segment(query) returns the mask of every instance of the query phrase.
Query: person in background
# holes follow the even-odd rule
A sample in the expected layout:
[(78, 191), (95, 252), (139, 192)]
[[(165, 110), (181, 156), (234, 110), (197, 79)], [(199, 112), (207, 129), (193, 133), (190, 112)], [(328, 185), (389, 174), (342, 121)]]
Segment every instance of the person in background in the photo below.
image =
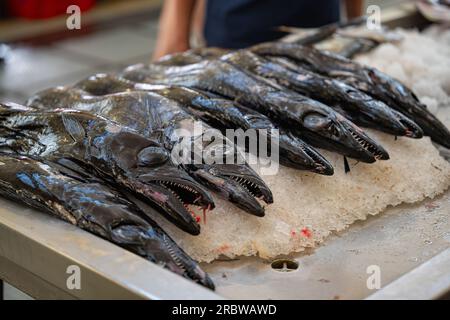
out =
[[(185, 51), (190, 48), (191, 33), (193, 33), (198, 44), (198, 34), (201, 29), (207, 46), (234, 49), (247, 47), (257, 43), (278, 39), (286, 34), (276, 31), (276, 27), (283, 26), (313, 28), (340, 21), (340, 0), (208, 0), (165, 0), (160, 18), (158, 38), (153, 58), (157, 59), (166, 54)], [(345, 4), (347, 19), (356, 18), (362, 14), (363, 6), (363, 0), (345, 0)]]

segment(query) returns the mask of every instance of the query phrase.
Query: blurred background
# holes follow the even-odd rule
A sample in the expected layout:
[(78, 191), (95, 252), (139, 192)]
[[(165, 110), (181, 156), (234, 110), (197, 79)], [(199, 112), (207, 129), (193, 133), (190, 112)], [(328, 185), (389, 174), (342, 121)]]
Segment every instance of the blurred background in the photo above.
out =
[[(72, 83), (94, 73), (115, 71), (131, 64), (150, 61), (155, 45), (158, 28), (158, 19), (163, 0), (8, 0), (0, 2), (0, 56), (4, 57), (0, 67), (0, 101), (22, 102), (30, 95), (44, 88)], [(67, 8), (71, 4), (78, 4), (81, 10), (81, 30), (68, 30), (66, 26)], [(365, 5), (378, 4), (382, 9), (396, 7), (401, 8), (409, 0), (366, 0)]]

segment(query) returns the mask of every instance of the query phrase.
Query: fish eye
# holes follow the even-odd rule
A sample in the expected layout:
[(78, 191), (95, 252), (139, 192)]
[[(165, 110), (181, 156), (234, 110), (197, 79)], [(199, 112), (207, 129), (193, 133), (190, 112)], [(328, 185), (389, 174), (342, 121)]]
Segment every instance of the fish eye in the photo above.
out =
[(318, 113), (314, 112), (312, 112), (304, 116), (303, 121), (305, 127), (311, 130), (323, 129), (329, 127), (331, 123), (330, 119), (328, 117)]
[(169, 154), (167, 150), (163, 148), (159, 147), (152, 147), (154, 146), (145, 148), (139, 152), (138, 157), (138, 166), (143, 167), (153, 166), (162, 164), (166, 162), (169, 158)]

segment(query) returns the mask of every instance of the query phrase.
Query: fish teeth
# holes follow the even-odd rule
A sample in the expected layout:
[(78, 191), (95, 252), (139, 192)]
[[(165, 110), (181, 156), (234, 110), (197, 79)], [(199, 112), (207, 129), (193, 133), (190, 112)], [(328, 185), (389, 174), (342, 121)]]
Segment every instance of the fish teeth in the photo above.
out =
[(157, 180), (158, 183), (166, 187), (173, 194), (175, 198), (179, 200), (183, 206), (188, 210), (187, 205), (178, 193), (170, 187), (177, 187), (187, 191), (197, 197), (198, 197), (200, 193), (188, 186), (183, 185), (176, 182), (170, 181)]
[(166, 244), (167, 250), (169, 254), (172, 258), (177, 266), (181, 268), (184, 272), (188, 272), (178, 256), (176, 254), (171, 244), (166, 238), (167, 237), (163, 237), (163, 242)]
[(381, 153), (379, 151), (376, 147), (365, 140), (351, 130), (349, 130), (351, 134), (360, 145), (366, 150), (374, 154), (374, 156), (376, 160), (380, 160), (382, 157)]
[(253, 191), (249, 189), (249, 187), (258, 188), (258, 187), (254, 182), (246, 180), (245, 178), (241, 177), (239, 177), (231, 176), (232, 179), (238, 182), (240, 186), (244, 188), (249, 194), (256, 198), (259, 198)]

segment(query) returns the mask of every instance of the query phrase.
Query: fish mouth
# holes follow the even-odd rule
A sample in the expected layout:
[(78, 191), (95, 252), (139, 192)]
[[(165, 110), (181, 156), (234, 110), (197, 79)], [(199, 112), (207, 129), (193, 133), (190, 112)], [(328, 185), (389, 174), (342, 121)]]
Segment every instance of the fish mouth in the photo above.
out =
[[(138, 180), (145, 185), (142, 192), (153, 204), (157, 206), (160, 212), (170, 221), (178, 227), (189, 234), (196, 235), (200, 234), (199, 216), (196, 215), (196, 210), (202, 210), (204, 214), (215, 207), (214, 202), (210, 194), (197, 183), (189, 177), (183, 178), (172, 176), (159, 176), (155, 173), (139, 175)], [(182, 177), (185, 173), (180, 171), (178, 175)]]
[[(388, 160), (390, 157), (386, 150), (377, 143), (363, 132), (354, 128), (348, 127), (347, 130), (353, 138), (359, 145), (360, 149), (373, 156), (374, 160)], [(355, 158), (363, 161), (364, 159)], [(366, 161), (369, 162), (375, 162), (373, 161)]]
[(197, 263), (178, 246), (153, 220), (149, 220), (150, 228), (146, 228), (125, 222), (112, 228), (111, 233), (114, 239), (123, 246), (134, 249), (133, 251), (146, 258), (150, 261), (177, 274), (213, 290), (215, 285), (208, 275), (199, 267)]
[(415, 108), (411, 108), (411, 112), (404, 111), (399, 108), (397, 109), (400, 113), (404, 114), (409, 117), (420, 126), (423, 131), (424, 135), (430, 136), (433, 141), (447, 148), (450, 148), (450, 132), (448, 128), (434, 115), (425, 108), (427, 107), (421, 104)]
[(330, 112), (326, 115), (315, 113), (305, 116), (303, 124), (306, 129), (299, 132), (300, 136), (305, 138), (305, 141), (315, 147), (323, 148), (366, 163), (372, 163), (378, 160), (385, 160), (389, 159), (388, 153), (376, 142), (372, 139), (361, 129), (338, 113)]
[(251, 214), (262, 218), (265, 214), (264, 208), (260, 201), (267, 204), (273, 203), (273, 197), (272, 193), (266, 184), (257, 175), (252, 169), (246, 166), (228, 164), (226, 165), (217, 165), (203, 166), (200, 168), (196, 168), (192, 171), (192, 175), (198, 180), (207, 185), (216, 191), (222, 196), (234, 204), (238, 207)]
[(255, 198), (260, 199), (268, 204), (273, 203), (273, 198), (272, 194), (266, 185), (260, 180), (254, 179), (251, 177), (240, 175), (229, 175), (225, 176), (232, 179), (235, 181), (249, 194)]
[(306, 144), (305, 144), (301, 146), (302, 151), (308, 156), (310, 161), (313, 165), (313, 172), (316, 173), (324, 175), (328, 175), (330, 176), (334, 174), (334, 169), (330, 162), (326, 159), (318, 152)]
[(418, 125), (412, 120), (398, 112), (394, 110), (391, 111), (395, 111), (396, 115), (398, 114), (398, 120), (403, 126), (405, 128), (404, 135), (405, 136), (410, 138), (419, 139), (423, 137), (423, 131), (419, 125)]
[(339, 108), (338, 112), (342, 114), (351, 121), (359, 125), (371, 128), (397, 136), (405, 136), (411, 138), (418, 139), (423, 137), (423, 131), (420, 126), (408, 117), (380, 101), (371, 101), (370, 104), (373, 110), (364, 112), (362, 118), (360, 114), (345, 110), (337, 105), (335, 108)]
[(165, 234), (159, 234), (160, 245), (164, 248), (164, 258), (158, 257), (159, 263), (171, 271), (195, 282), (214, 291), (215, 286), (212, 280), (207, 273), (202, 270), (197, 263), (182, 250), (170, 237)]
[[(380, 118), (379, 123), (386, 124), (381, 127), (376, 123), (373, 127), (382, 131), (392, 134), (401, 136), (405, 136), (410, 138), (419, 139), (423, 137), (423, 131), (420, 126), (408, 117), (404, 115), (396, 110), (389, 107), (386, 104), (383, 109), (384, 109), (386, 114), (384, 118)], [(381, 102), (377, 102), (383, 105), (385, 104)]]
[(153, 183), (155, 183), (169, 191), (174, 195), (185, 208), (189, 210), (189, 206), (195, 206), (200, 208), (209, 210), (214, 208), (214, 203), (208, 193), (194, 184), (193, 183), (189, 183), (185, 180), (183, 181), (171, 179), (166, 179), (164, 180), (157, 180)]
[(430, 138), (434, 141), (450, 149), (450, 132), (442, 122), (437, 118), (431, 112), (427, 110), (425, 105), (421, 103), (415, 94), (396, 80), (388, 77), (380, 71), (373, 69), (369, 69), (366, 76), (374, 83), (376, 88), (381, 88), (382, 95), (379, 99), (384, 101), (399, 112), (409, 117), (420, 126), (424, 134), (431, 137)]
[(280, 156), (280, 163), (291, 168), (302, 170), (307, 170), (318, 174), (327, 175), (334, 175), (334, 169), (330, 162), (317, 151), (306, 143), (288, 133), (280, 136), (280, 144), (279, 148)]
[(350, 121), (338, 114), (337, 114), (335, 119), (336, 127), (340, 127), (341, 136), (338, 135), (338, 139), (348, 151), (345, 155), (360, 161), (368, 163), (372, 163), (378, 160), (387, 160), (390, 158), (388, 152), (379, 144), (371, 138), (361, 129)]

